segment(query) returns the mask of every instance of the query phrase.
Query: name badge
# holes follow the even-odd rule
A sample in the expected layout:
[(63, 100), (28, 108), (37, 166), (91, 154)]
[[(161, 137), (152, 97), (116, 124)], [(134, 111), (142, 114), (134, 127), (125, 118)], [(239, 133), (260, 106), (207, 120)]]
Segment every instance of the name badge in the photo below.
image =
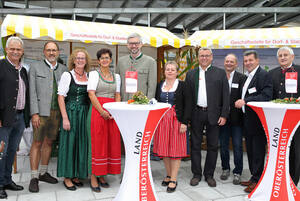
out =
[(285, 87), (286, 93), (297, 93), (297, 82), (298, 76), (297, 72), (287, 72), (285, 75)]
[(138, 78), (138, 72), (134, 71), (126, 71), (125, 76), (125, 89), (126, 93), (133, 93), (137, 92)]
[(249, 89), (248, 90), (249, 94), (255, 93), (256, 92), (256, 88), (254, 87)]
[(231, 88), (238, 88), (239, 86), (239, 84), (237, 83), (232, 83)]

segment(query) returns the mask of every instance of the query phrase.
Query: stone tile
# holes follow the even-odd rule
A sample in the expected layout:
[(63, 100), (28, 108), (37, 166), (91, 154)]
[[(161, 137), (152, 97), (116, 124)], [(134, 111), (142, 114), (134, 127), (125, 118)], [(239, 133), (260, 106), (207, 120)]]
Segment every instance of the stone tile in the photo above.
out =
[(12, 174), (12, 179), (15, 183), (19, 183), (21, 179), (21, 173), (15, 173), (17, 174)]
[(172, 193), (163, 192), (159, 192), (157, 193), (158, 199), (162, 201), (166, 200), (179, 201), (194, 201), (182, 192), (180, 190), (179, 192), (176, 188), (176, 191)]
[(56, 197), (55, 192), (48, 192), (44, 193), (40, 192), (41, 193), (35, 193), (25, 194), (19, 195), (19, 196), (17, 200), (18, 201), (56, 201)]
[(5, 198), (5, 201), (17, 201), (17, 196), (16, 195), (12, 195), (8, 192), (7, 191), (8, 196), (6, 200)]
[(57, 197), (57, 201), (86, 201), (95, 200), (95, 196), (94, 195), (91, 191), (90, 188), (84, 187), (86, 188), (79, 188), (75, 191), (70, 191), (66, 189), (65, 188), (61, 190), (56, 192)]
[(29, 183), (31, 179), (31, 172), (30, 171), (28, 172), (24, 172), (22, 173), (20, 178), (20, 182), (24, 182)]
[(197, 201), (212, 200), (224, 198), (224, 196), (218, 192), (215, 188), (207, 187), (192, 187), (194, 188), (187, 189), (182, 192), (191, 199)]
[(220, 199), (214, 200), (217, 201), (246, 201), (245, 197), (247, 196), (238, 196), (229, 198)]
[(220, 194), (225, 195), (223, 196), (227, 198), (231, 197), (234, 197), (244, 195), (246, 196), (247, 194), (243, 191), (245, 187), (239, 185), (235, 185), (231, 183), (226, 183), (228, 184), (218, 184), (216, 188), (216, 192), (217, 190)]

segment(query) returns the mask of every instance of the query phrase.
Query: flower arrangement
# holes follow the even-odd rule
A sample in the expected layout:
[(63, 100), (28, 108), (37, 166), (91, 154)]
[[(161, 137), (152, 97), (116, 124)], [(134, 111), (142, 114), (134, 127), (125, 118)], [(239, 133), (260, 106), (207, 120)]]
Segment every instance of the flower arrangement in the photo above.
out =
[(142, 93), (144, 92), (138, 91), (137, 92), (133, 94), (132, 99), (128, 100), (128, 102), (126, 103), (131, 104), (149, 104), (149, 98), (148, 100), (147, 96), (146, 96)]
[(272, 102), (277, 103), (292, 104), (300, 104), (300, 103), (299, 99), (291, 97), (292, 98), (287, 98), (287, 97), (283, 99), (278, 99), (272, 100)]

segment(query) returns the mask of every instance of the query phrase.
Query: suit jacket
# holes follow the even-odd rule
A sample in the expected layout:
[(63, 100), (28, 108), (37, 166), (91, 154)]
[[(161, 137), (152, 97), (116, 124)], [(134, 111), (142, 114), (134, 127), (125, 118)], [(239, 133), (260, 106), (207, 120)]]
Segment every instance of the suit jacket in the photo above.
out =
[[(251, 101), (269, 101), (272, 99), (273, 87), (272, 83), (272, 79), (269, 73), (264, 70), (260, 67), (259, 67), (256, 72), (248, 86), (244, 99), (245, 102), (247, 103)], [(260, 134), (264, 135), (264, 131), (262, 128), (262, 126), (258, 116), (257, 115), (250, 107), (246, 105), (245, 108), (245, 124), (244, 124), (248, 135), (260, 135)], [(251, 89), (253, 90), (248, 90)]]
[(132, 60), (130, 55), (128, 55), (124, 56), (119, 59), (118, 64), (116, 68), (115, 73), (119, 74), (121, 78), (121, 95), (122, 101), (126, 101), (132, 97), (132, 94), (126, 93), (125, 90), (125, 74), (127, 70), (129, 70), (132, 65), (136, 68), (131, 70), (135, 71), (136, 70), (138, 73), (138, 91), (142, 91), (149, 99), (154, 98), (155, 94), (155, 91), (157, 83), (157, 66), (156, 62), (152, 57), (142, 54), (136, 59), (134, 64), (132, 64)]
[[(2, 123), (2, 126), (8, 127), (12, 125), (15, 121), (16, 109), (16, 105), (19, 87), (19, 74), (15, 67), (6, 59), (2, 59), (4, 60), (0, 60), (0, 119)], [(22, 68), (20, 72), (21, 77), (25, 84), (26, 88), (25, 106), (24, 111), (24, 118), (26, 127), (29, 127), (29, 84), (26, 69)]]
[[(211, 66), (205, 73), (206, 88), (207, 98), (208, 116), (208, 120), (211, 125), (216, 125), (218, 121), (219, 117), (223, 117), (228, 118), (229, 112), (229, 92), (228, 81), (226, 77), (226, 74), (224, 70), (217, 67)], [(185, 83), (185, 94), (186, 92), (185, 101), (185, 113), (184, 115), (187, 120), (191, 121), (192, 113), (196, 109), (197, 103), (199, 83), (199, 67), (189, 71), (186, 76)]]
[[(281, 67), (276, 67), (278, 68), (272, 69), (269, 73), (271, 74), (273, 86), (273, 99), (277, 99), (279, 98), (281, 99), (287, 97), (292, 97), (290, 96), (296, 97), (300, 97), (300, 66), (296, 65), (292, 65), (292, 66), (297, 73), (298, 71), (297, 92), (296, 94), (286, 93), (285, 86), (285, 73), (283, 74), (281, 70)], [(293, 71), (292, 68), (290, 68), (285, 72), (291, 72)]]
[[(53, 81), (52, 70), (51, 70), (49, 65), (44, 60), (35, 63), (30, 67), (29, 74), (30, 96), (30, 107), (31, 115), (35, 114), (39, 114), (41, 116), (50, 116), (50, 112), (51, 104), (53, 89)], [(58, 85), (62, 74), (67, 71), (67, 67), (59, 63), (54, 71), (54, 72), (57, 85)]]
[(230, 96), (230, 112), (229, 117), (227, 122), (234, 126), (242, 126), (243, 124), (243, 114), (242, 110), (235, 107), (235, 102), (239, 99), (240, 99), (242, 94), (242, 90), (244, 83), (247, 78), (246, 76), (239, 72), (235, 71), (232, 81)]
[[(174, 102), (176, 114), (177, 120), (182, 123), (187, 125), (187, 121), (188, 120), (184, 119), (184, 82), (179, 80), (179, 83), (177, 88), (175, 92), (174, 98)], [(160, 96), (162, 92), (162, 85), (164, 82), (165, 81), (161, 81), (157, 86), (156, 90), (156, 94), (155, 97), (158, 102), (161, 102), (161, 100)]]

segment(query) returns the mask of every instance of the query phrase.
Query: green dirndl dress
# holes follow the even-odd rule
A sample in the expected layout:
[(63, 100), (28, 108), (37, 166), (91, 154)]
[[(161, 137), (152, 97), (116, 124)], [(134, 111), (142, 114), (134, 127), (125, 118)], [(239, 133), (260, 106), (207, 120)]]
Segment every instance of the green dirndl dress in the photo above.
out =
[(57, 177), (74, 178), (88, 178), (88, 158), (89, 140), (87, 131), (86, 126), (87, 118), (89, 107), (89, 100), (87, 90), (87, 85), (82, 85), (76, 84), (72, 75), (69, 89), (66, 99), (65, 97), (66, 111), (70, 122), (71, 130), (69, 131), (64, 130), (61, 122), (59, 137), (59, 149), (57, 167)]

